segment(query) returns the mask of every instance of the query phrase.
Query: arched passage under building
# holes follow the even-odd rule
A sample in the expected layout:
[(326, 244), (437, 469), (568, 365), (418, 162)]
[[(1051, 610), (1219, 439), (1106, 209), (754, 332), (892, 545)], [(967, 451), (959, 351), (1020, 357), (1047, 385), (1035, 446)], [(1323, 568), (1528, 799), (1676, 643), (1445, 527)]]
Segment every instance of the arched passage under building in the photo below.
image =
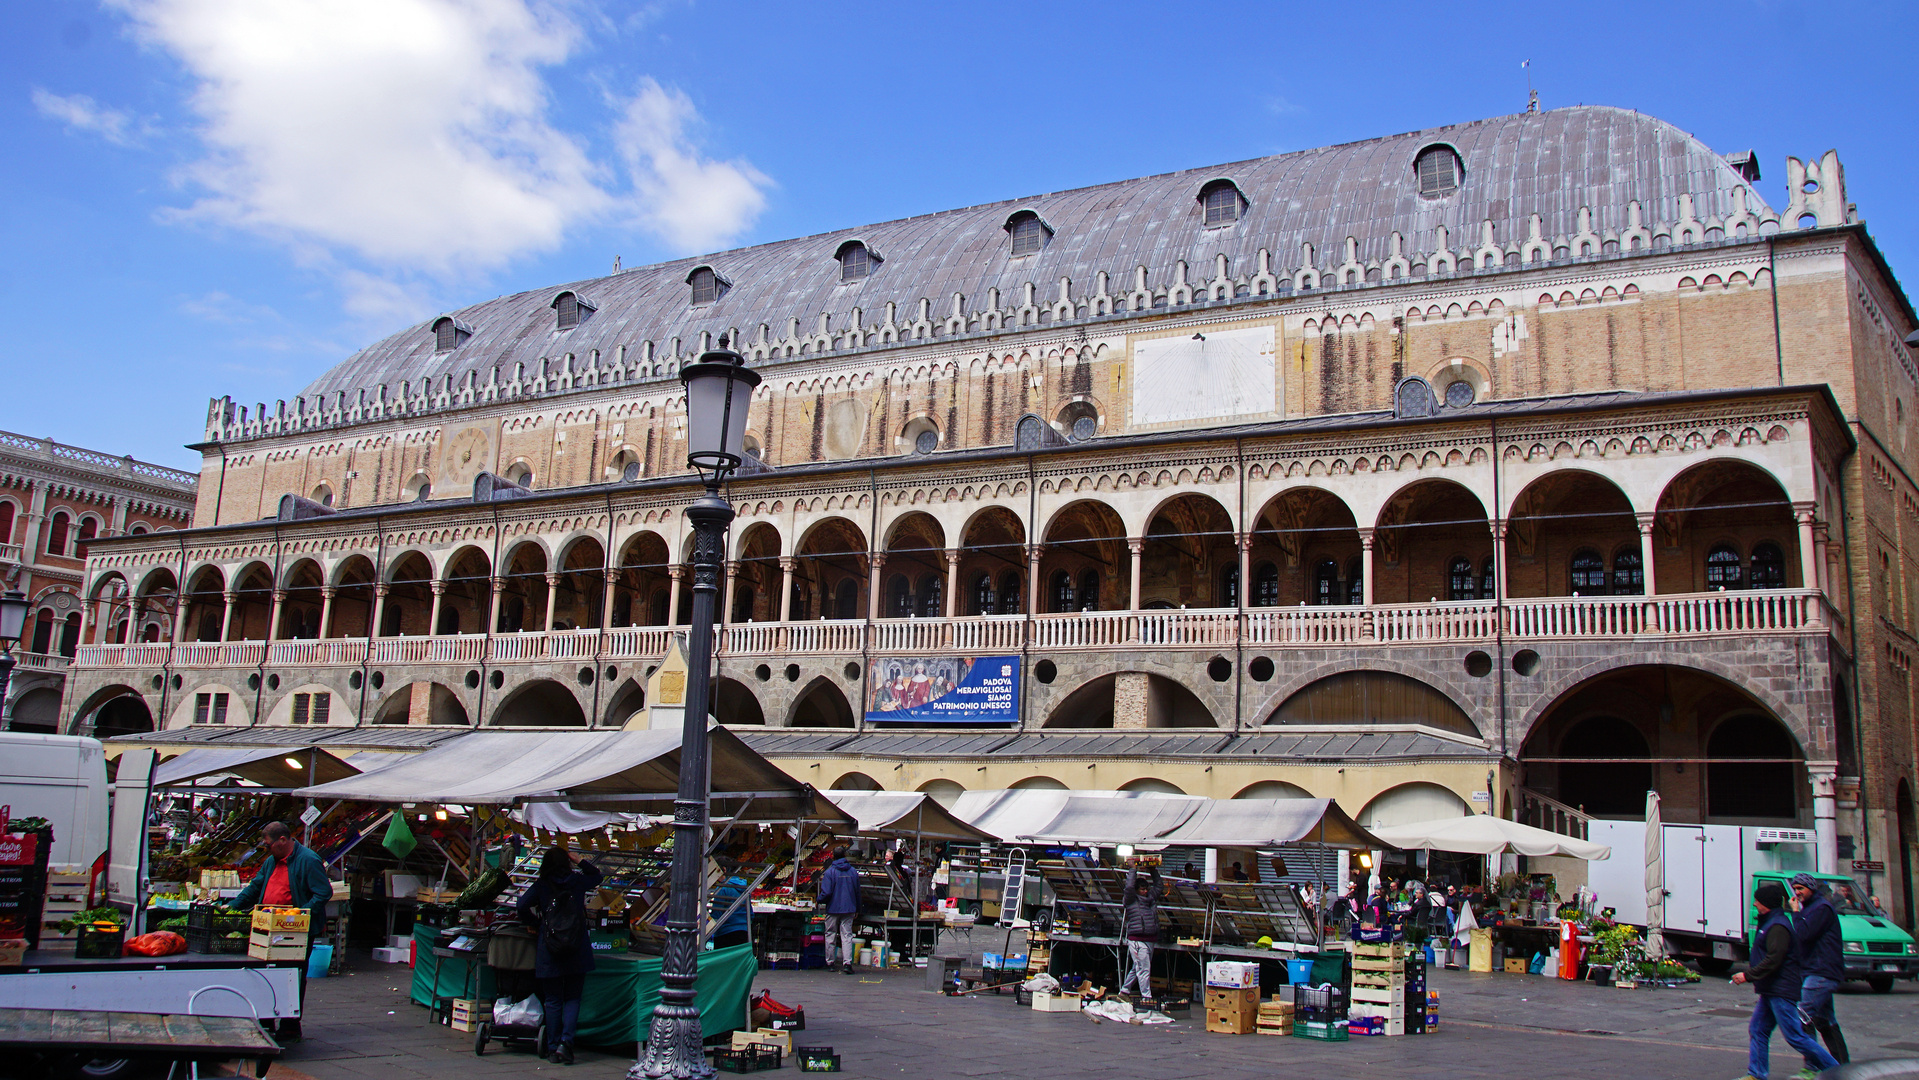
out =
[(610, 697), (602, 722), (602, 727), (617, 729), (622, 727), (645, 707), (645, 689), (636, 679), (626, 678), (616, 689)]
[(493, 713), (492, 725), (500, 726), (585, 727), (587, 720), (577, 698), (563, 684), (547, 679), (537, 679), (525, 683), (510, 694)]
[(1118, 672), (1096, 677), (1073, 691), (1053, 709), (1043, 726), (1049, 728), (1151, 729), (1156, 728), (1215, 728), (1219, 725), (1208, 708), (1191, 690), (1172, 679), (1145, 672)]
[(442, 685), (426, 681), (417, 681), (394, 690), (381, 703), (373, 723), (385, 725), (469, 725), (468, 712), (453, 691)]
[(14, 699), (10, 706), (10, 721), (9, 730), (50, 734), (57, 732), (61, 699), (60, 691), (47, 687), (37, 687), (26, 691)]
[(966, 789), (958, 782), (946, 779), (936, 778), (921, 784), (918, 790), (932, 797), (935, 802), (947, 809), (951, 809)]
[(737, 680), (729, 678), (720, 678), (716, 684), (712, 715), (721, 722), (730, 725), (765, 726), (765, 717), (761, 704), (750, 688)]
[(877, 791), (884, 790), (880, 783), (864, 772), (854, 771), (841, 775), (831, 786), (831, 790), (850, 791)]
[(822, 676), (813, 680), (802, 692), (795, 702), (790, 713), (789, 726), (796, 727), (852, 728), (855, 724), (854, 712), (846, 697), (830, 679)]

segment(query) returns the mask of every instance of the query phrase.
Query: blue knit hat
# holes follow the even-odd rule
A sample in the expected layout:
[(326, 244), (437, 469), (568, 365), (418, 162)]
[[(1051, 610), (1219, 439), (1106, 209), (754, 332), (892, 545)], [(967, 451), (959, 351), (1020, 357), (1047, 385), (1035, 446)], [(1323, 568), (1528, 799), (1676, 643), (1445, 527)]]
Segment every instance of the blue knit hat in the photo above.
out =
[(1818, 894), (1823, 894), (1825, 890), (1825, 883), (1808, 872), (1801, 872), (1794, 875), (1790, 880), (1791, 885), (1797, 887), (1804, 887)]

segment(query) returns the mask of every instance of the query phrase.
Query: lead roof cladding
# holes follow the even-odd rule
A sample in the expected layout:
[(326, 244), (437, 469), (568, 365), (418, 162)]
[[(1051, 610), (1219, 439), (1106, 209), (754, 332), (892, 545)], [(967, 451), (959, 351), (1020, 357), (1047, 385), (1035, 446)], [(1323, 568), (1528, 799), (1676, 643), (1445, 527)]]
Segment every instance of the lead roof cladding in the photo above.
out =
[[(1263, 247), (1281, 275), (1300, 265), (1301, 242), (1312, 242), (1321, 268), (1343, 261), (1345, 238), (1356, 238), (1361, 263), (1388, 257), (1392, 232), (1400, 232), (1406, 255), (1433, 250), (1437, 225), (1446, 225), (1451, 249), (1479, 246), (1481, 221), (1492, 219), (1499, 244), (1523, 242), (1536, 212), (1546, 237), (1576, 233), (1578, 209), (1590, 206), (1596, 233), (1627, 228), (1627, 202), (1638, 200), (1645, 223), (1676, 220), (1681, 194), (1692, 194), (1698, 221), (1733, 213), (1733, 189), (1745, 187), (1748, 210), (1764, 215), (1766, 202), (1720, 157), (1692, 136), (1654, 117), (1612, 107), (1582, 106), (1497, 118), (948, 211), (668, 262), (495, 299), (447, 314), (473, 329), (472, 337), (451, 351), (436, 352), (431, 319), (360, 350), (306, 388), (307, 400), (407, 381), (417, 394), (421, 380), (462, 382), (470, 370), (483, 385), (497, 366), (510, 379), (514, 364), (599, 350), (604, 365), (620, 346), (651, 340), (662, 353), (675, 335), (695, 349), (699, 334), (737, 328), (751, 341), (763, 322), (778, 339), (794, 317), (809, 335), (823, 312), (842, 330), (857, 306), (869, 326), (882, 321), (886, 302), (897, 302), (900, 323), (917, 317), (919, 299), (928, 298), (935, 321), (949, 314), (953, 293), (965, 294), (968, 312), (983, 308), (988, 288), (1000, 288), (1002, 303), (1015, 302), (1024, 283), (1035, 283), (1039, 304), (1053, 301), (1060, 277), (1071, 278), (1076, 299), (1092, 295), (1098, 271), (1109, 273), (1109, 290), (1119, 296), (1133, 289), (1135, 266), (1147, 266), (1151, 288), (1171, 285), (1177, 260), (1186, 260), (1192, 285), (1213, 278), (1215, 255), (1227, 254), (1233, 277), (1250, 277)], [(1464, 163), (1464, 182), (1455, 194), (1434, 200), (1418, 195), (1414, 162), (1421, 148), (1439, 142), (1455, 148)], [(1199, 190), (1216, 177), (1232, 179), (1248, 201), (1238, 222), (1206, 228)], [(1038, 254), (1011, 259), (1007, 220), (1026, 208), (1038, 213), (1053, 233)], [(848, 240), (860, 240), (885, 261), (867, 277), (843, 283), (834, 254)], [(711, 266), (732, 287), (715, 303), (693, 308), (687, 278), (699, 266)], [(570, 331), (556, 331), (552, 300), (570, 289), (598, 308)]]

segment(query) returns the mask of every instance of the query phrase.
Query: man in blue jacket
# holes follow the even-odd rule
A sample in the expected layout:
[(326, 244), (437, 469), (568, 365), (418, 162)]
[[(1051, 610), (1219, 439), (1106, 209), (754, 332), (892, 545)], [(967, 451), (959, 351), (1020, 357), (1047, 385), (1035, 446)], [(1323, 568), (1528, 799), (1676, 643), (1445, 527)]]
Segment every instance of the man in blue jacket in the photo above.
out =
[(1732, 980), (1735, 984), (1751, 983), (1759, 997), (1749, 1022), (1749, 1062), (1746, 1080), (1766, 1080), (1769, 1074), (1769, 1041), (1776, 1026), (1791, 1047), (1801, 1053), (1807, 1066), (1798, 1076), (1811, 1077), (1837, 1064), (1802, 1027), (1797, 1010), (1802, 978), (1793, 931), (1784, 911), (1786, 890), (1776, 883), (1767, 881), (1754, 891), (1754, 906), (1760, 918), (1753, 960), (1749, 971), (1735, 973)]
[(1833, 994), (1844, 980), (1843, 940), (1836, 910), (1826, 895), (1825, 883), (1808, 873), (1798, 873), (1789, 881), (1794, 897), (1793, 927), (1802, 966), (1802, 987), (1798, 1011), (1807, 1028), (1818, 1032), (1834, 1058), (1841, 1063), (1849, 1062), (1849, 1053), (1834, 1010)]
[(825, 910), (825, 955), (828, 967), (833, 966), (836, 944), (845, 975), (854, 973), (853, 938), (860, 906), (860, 888), (858, 871), (846, 857), (847, 849), (843, 844), (833, 848), (833, 859), (822, 874), (818, 887), (818, 902)]
[[(242, 892), (230, 902), (230, 906), (245, 911), (259, 905), (303, 907), (309, 911), (308, 955), (312, 943), (323, 931), (326, 904), (332, 898), (332, 884), (319, 857), (311, 850), (293, 839), (289, 828), (284, 822), (272, 821), (262, 829), (261, 845), (267, 852), (266, 860)], [(284, 1019), (279, 1022), (277, 1032), (281, 1042), (296, 1041), (302, 1037), (300, 1020)], [(299, 965), (299, 985), (302, 1004), (307, 980), (305, 959)]]

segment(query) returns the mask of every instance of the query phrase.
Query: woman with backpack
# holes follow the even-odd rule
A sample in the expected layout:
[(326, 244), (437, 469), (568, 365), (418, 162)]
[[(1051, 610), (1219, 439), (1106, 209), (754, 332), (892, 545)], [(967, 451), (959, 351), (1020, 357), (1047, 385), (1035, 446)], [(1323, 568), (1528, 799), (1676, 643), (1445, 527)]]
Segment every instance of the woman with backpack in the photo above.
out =
[(576, 863), (565, 849), (555, 846), (544, 853), (537, 879), (524, 892), (516, 905), (521, 922), (537, 929), (535, 979), (545, 1013), (550, 1063), (571, 1065), (574, 1061), (574, 1043), (586, 974), (595, 968), (586, 923), (584, 895), (600, 883), (604, 874), (583, 858)]

